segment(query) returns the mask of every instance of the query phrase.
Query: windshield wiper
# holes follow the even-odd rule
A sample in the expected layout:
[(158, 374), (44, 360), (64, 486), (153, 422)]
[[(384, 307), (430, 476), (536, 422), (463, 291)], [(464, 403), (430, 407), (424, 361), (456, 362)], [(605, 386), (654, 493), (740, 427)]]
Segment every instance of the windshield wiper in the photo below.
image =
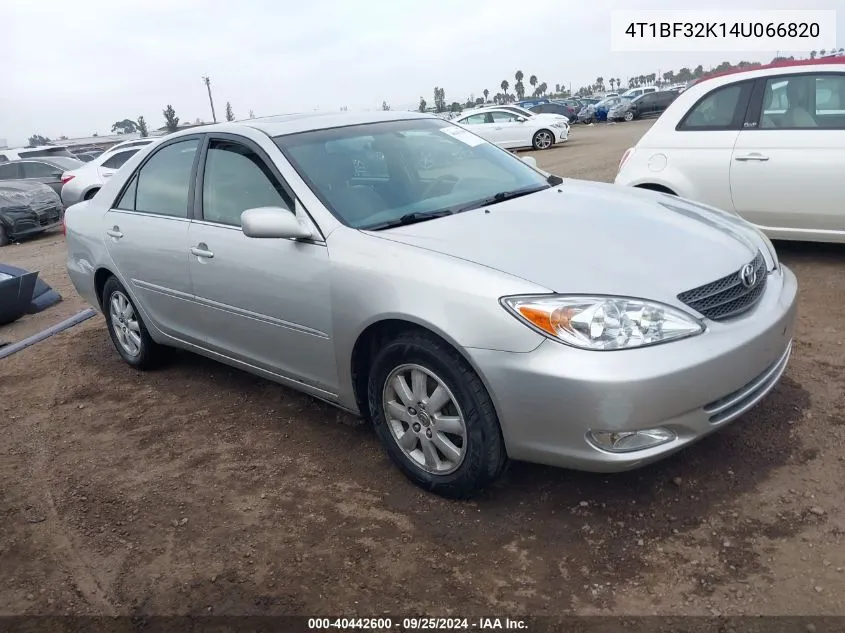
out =
[(381, 230), (409, 225), (453, 214), (452, 209), (445, 209), (436, 211), (422, 212), (412, 212), (404, 215), (397, 219), (384, 222), (369, 226), (359, 227), (362, 230)]
[(550, 188), (549, 184), (539, 187), (534, 187), (510, 191), (499, 192), (490, 197), (477, 201), (456, 209), (456, 213), (472, 210), (502, 202), (534, 193)]

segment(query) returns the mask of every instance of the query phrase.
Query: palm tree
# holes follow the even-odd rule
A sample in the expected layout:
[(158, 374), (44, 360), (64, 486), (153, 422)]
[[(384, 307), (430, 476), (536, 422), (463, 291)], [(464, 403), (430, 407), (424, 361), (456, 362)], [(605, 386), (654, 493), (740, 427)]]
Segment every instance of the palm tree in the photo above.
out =
[(521, 70), (517, 70), (515, 74), (515, 78), (517, 82), (521, 82), (524, 76), (523, 72)]
[(529, 83), (536, 91), (536, 87), (538, 83), (538, 81), (537, 76), (532, 74), (529, 79)]
[(507, 92), (509, 87), (509, 84), (507, 80), (503, 80), (500, 85), (505, 96), (507, 96)]
[(815, 59), (817, 55), (817, 51), (816, 50), (812, 50), (810, 53), (810, 59)]
[(826, 52), (826, 49), (821, 49), (819, 52), (820, 57), (824, 57)]
[(489, 90), (485, 88), (483, 91), (484, 98), (486, 103), (488, 98), (489, 92)]
[(547, 86), (546, 82), (543, 82), (539, 84), (538, 89), (542, 95), (545, 95), (547, 91)]
[(603, 90), (604, 86), (604, 78), (600, 76), (596, 78), (595, 84), (598, 90)]
[(616, 81), (617, 90), (619, 90), (621, 86), (621, 82), (620, 78), (617, 77), (615, 81)]

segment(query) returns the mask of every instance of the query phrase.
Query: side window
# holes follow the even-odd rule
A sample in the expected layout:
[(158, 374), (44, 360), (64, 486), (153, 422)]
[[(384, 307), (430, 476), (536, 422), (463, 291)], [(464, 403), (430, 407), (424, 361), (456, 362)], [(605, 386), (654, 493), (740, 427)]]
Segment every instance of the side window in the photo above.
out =
[(795, 75), (774, 77), (767, 80), (763, 94), (759, 129), (845, 129), (845, 74), (825, 74), (821, 75)]
[[(198, 138), (170, 144), (159, 150), (145, 163), (136, 176), (137, 182), (132, 186), (136, 189), (134, 211), (177, 217), (187, 217), (191, 175), (195, 157), (199, 143)], [(128, 208), (123, 206), (128, 188), (120, 202), (119, 208)]]
[(0, 165), (0, 180), (9, 180), (18, 178), (18, 163), (8, 163)]
[(103, 162), (102, 167), (112, 169), (118, 169), (139, 150), (134, 148), (133, 150), (118, 152)]
[(132, 179), (130, 183), (114, 207), (118, 209), (134, 211), (136, 198), (138, 178), (137, 173)]
[(503, 112), (498, 111), (490, 113), (492, 116), (492, 120), (494, 123), (498, 123), (515, 122), (517, 115), (509, 112)]
[(733, 128), (736, 124), (738, 130), (740, 113), (738, 111), (740, 106), (745, 103), (744, 94), (749, 88), (749, 84), (733, 84), (715, 89), (697, 102), (680, 123), (677, 129), (690, 131)]
[(466, 124), (472, 125), (488, 123), (487, 118), (485, 113), (480, 113), (467, 117), (460, 122)]
[(41, 178), (50, 177), (60, 171), (62, 171), (60, 168), (44, 163), (28, 161), (28, 162), (19, 163), (23, 170), (23, 178)]
[(241, 226), (241, 215), (246, 209), (262, 207), (280, 207), (291, 210), (293, 205), (285, 191), (260, 156), (245, 145), (224, 140), (212, 140), (209, 146), (203, 178), (202, 202), (203, 220), (235, 226)]

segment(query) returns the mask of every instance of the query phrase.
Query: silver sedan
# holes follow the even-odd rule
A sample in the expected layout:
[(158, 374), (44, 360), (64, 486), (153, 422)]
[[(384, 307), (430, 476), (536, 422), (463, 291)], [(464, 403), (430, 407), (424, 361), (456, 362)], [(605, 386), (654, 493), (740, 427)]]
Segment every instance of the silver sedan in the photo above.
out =
[[(384, 112), (289, 116), (222, 124), (177, 133), (134, 156), (92, 199), (67, 209), (68, 271), (80, 295), (103, 310), (114, 347), (127, 363), (142, 370), (154, 366), (166, 346), (184, 348), (289, 386), (371, 420), (392, 461), (416, 484), (445, 496), (468, 497), (497, 478), (509, 458), (601, 472), (627, 470), (662, 458), (725, 426), (760, 401), (774, 387), (788, 363), (796, 311), (797, 281), (759, 230), (733, 215), (667, 195), (601, 184), (562, 180), (442, 119), (424, 114)], [(438, 161), (419, 160), (436, 147)]]

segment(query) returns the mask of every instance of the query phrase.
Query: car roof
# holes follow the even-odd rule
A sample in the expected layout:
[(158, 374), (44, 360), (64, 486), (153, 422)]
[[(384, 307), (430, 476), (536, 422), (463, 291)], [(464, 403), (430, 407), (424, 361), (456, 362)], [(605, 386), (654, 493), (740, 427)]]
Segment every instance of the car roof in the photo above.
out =
[(739, 75), (749, 75), (753, 77), (753, 73), (758, 73), (762, 76), (773, 74), (779, 74), (791, 71), (796, 73), (805, 71), (809, 67), (833, 65), (845, 65), (845, 56), (836, 56), (813, 59), (797, 60), (783, 60), (760, 66), (745, 68), (735, 68), (706, 75), (688, 85), (687, 89), (697, 86), (704, 82), (708, 82), (717, 79)]
[(191, 129), (168, 136), (178, 136), (218, 131), (236, 131), (244, 127), (248, 127), (260, 130), (272, 137), (289, 134), (324, 129), (371, 123), (417, 119), (443, 119), (432, 114), (407, 111), (375, 111), (371, 112), (321, 112), (299, 113), (258, 118), (236, 122), (215, 124), (204, 126), (200, 129)]

